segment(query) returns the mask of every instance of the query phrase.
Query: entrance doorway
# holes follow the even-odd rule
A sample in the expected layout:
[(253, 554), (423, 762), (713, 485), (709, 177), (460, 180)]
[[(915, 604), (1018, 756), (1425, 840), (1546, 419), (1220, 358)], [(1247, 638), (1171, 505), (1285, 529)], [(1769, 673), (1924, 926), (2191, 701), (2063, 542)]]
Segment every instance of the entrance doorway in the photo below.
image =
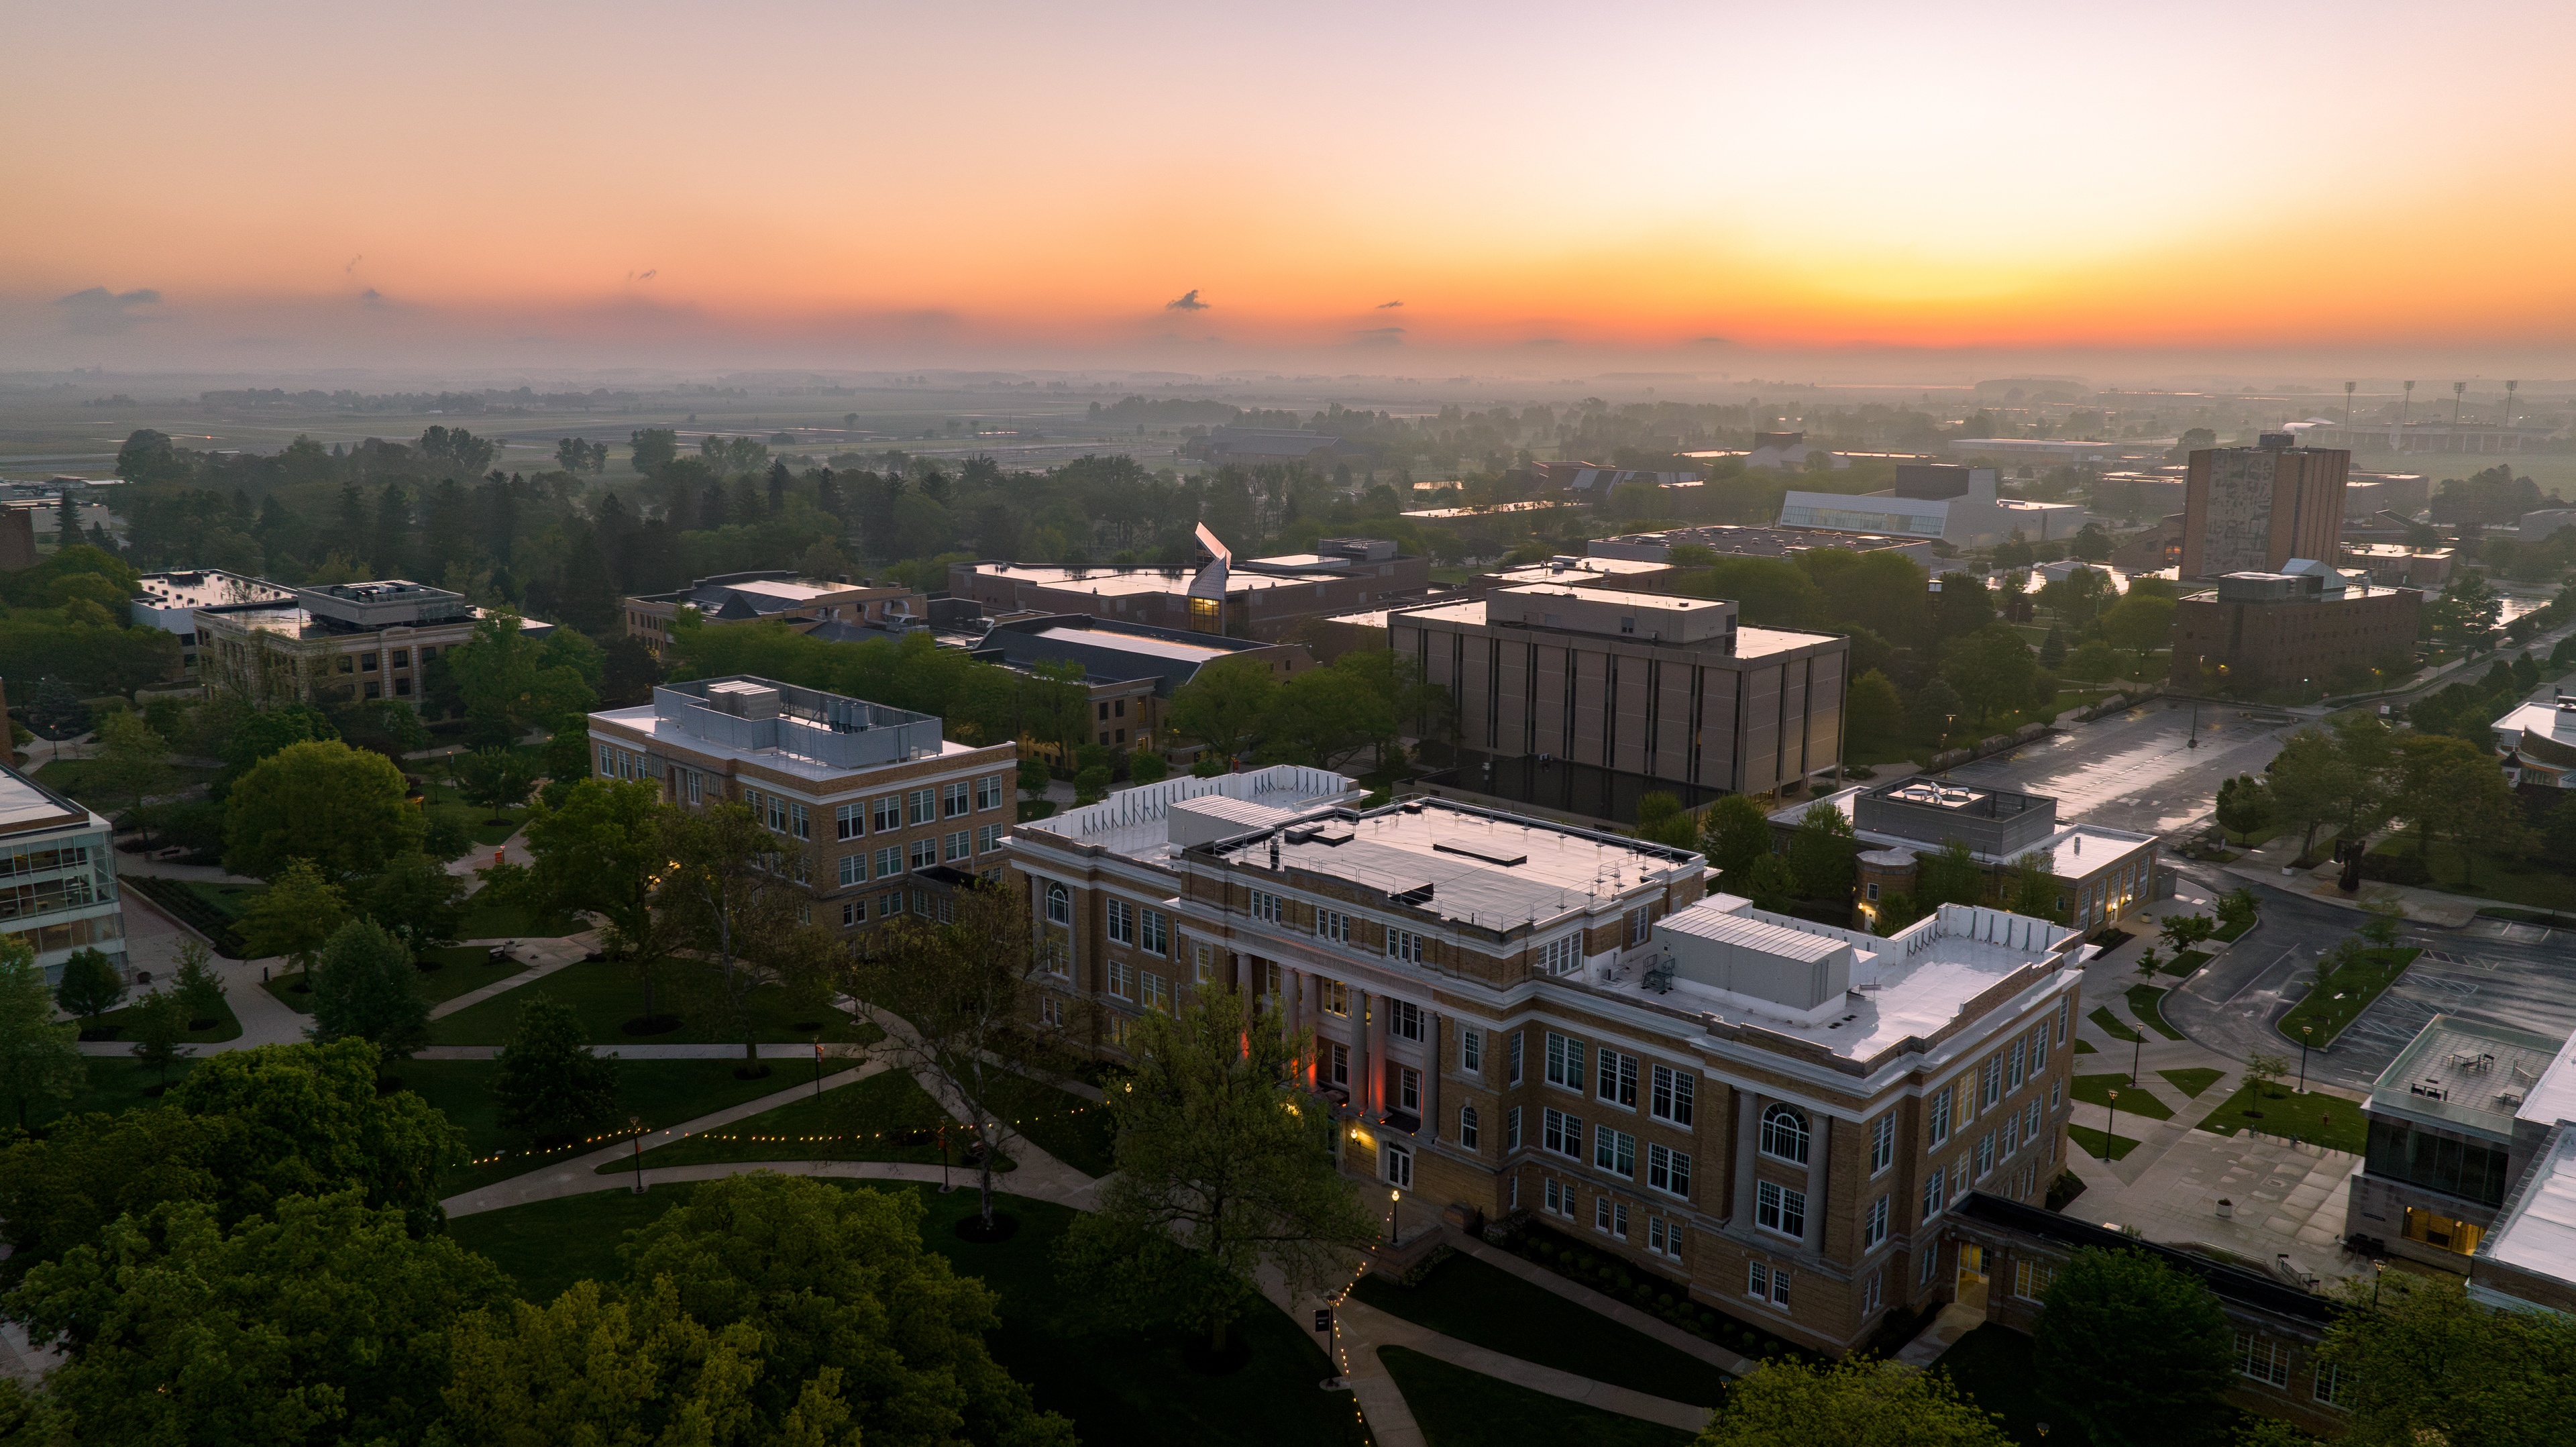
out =
[(1984, 1252), (1981, 1246), (1963, 1243), (1958, 1248), (1958, 1265), (1955, 1297), (1958, 1303), (1981, 1313), (1987, 1309), (1988, 1277), (1984, 1268)]

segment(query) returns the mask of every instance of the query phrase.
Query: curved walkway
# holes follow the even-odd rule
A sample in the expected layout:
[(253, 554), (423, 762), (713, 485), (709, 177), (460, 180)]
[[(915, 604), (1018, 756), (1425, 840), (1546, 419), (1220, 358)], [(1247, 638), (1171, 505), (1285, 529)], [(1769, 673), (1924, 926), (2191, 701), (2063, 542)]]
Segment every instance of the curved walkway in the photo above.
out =
[[(1348, 1298), (1336, 1311), (1337, 1335), (1346, 1380), (1359, 1394), (1380, 1447), (1397, 1447), (1408, 1439), (1392, 1430), (1382, 1399), (1402, 1400), (1377, 1354), (1384, 1347), (1405, 1347), (1470, 1370), (1550, 1395), (1607, 1411), (1651, 1421), (1695, 1433), (1706, 1426), (1711, 1409), (1608, 1384), (1461, 1341)], [(1376, 1370), (1361, 1371), (1355, 1356)], [(1409, 1441), (1422, 1441), (1417, 1424)]]

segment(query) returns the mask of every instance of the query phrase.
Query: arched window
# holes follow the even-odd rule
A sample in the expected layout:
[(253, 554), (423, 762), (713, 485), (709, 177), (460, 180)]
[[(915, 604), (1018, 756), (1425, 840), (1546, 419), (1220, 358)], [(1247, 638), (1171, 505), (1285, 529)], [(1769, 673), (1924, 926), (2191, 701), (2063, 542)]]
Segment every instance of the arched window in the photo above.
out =
[(1046, 888), (1045, 899), (1046, 918), (1053, 924), (1070, 924), (1069, 890), (1060, 882), (1049, 882)]
[(1761, 1121), (1760, 1149), (1765, 1155), (1802, 1165), (1809, 1161), (1809, 1130), (1805, 1117), (1792, 1107), (1775, 1104), (1764, 1111)]

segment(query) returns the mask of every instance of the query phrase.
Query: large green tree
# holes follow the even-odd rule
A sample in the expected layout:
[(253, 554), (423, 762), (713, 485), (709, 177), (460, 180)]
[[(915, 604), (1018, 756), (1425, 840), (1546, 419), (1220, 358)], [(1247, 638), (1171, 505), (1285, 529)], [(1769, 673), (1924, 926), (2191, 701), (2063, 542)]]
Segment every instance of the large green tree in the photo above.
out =
[(2033, 1364), (2039, 1389), (2054, 1409), (2082, 1426), (2096, 1447), (2193, 1447), (2217, 1441), (2227, 1418), (2222, 1395), (2236, 1381), (2232, 1336), (2217, 1300), (2203, 1283), (2143, 1251), (2085, 1249), (2076, 1251), (2044, 1294), (2045, 1308), (2033, 1328)]
[(290, 859), (272, 879), (269, 888), (253, 898), (240, 915), (237, 925), (247, 958), (283, 957), (309, 977), (313, 958), (349, 915), (345, 895), (309, 859)]
[(1852, 822), (1833, 804), (1819, 800), (1802, 812), (1789, 844), (1788, 863), (1801, 898), (1848, 903), (1851, 893), (1857, 845)]
[(419, 952), (454, 941), (464, 918), (468, 883), (424, 851), (410, 851), (391, 858), (379, 873), (358, 886), (359, 902), (364, 915), (402, 940), (417, 957)]
[(2474, 884), (2474, 863), (2479, 852), (2516, 850), (2529, 835), (2523, 812), (2493, 755), (2478, 745), (2444, 735), (2408, 734), (2398, 740), (2398, 782), (2390, 807), (2417, 831), (2419, 854), (2427, 851), (2433, 838), (2441, 837), (2458, 851), (2465, 869), (2463, 884)]
[(1700, 816), (1707, 863), (1721, 871), (1721, 880), (1730, 872), (1749, 868), (1754, 861), (1772, 852), (1772, 829), (1758, 802), (1742, 794), (1728, 794), (1713, 802)]
[(503, 812), (525, 803), (535, 786), (539, 764), (520, 750), (494, 747), (475, 750), (457, 755), (450, 762), (451, 777), (465, 800), (485, 809), (490, 816), (487, 823), (504, 824)]
[(1164, 717), (1170, 728), (1180, 736), (1201, 742), (1217, 754), (1230, 758), (1246, 755), (1260, 739), (1280, 689), (1269, 664), (1254, 660), (1228, 659), (1205, 666), (1174, 692)]
[(2564, 1440), (2576, 1414), (2576, 1324), (2553, 1312), (2496, 1310), (2470, 1300), (2459, 1278), (2389, 1271), (2382, 1280), (2346, 1289), (2346, 1310), (2331, 1323), (2317, 1357), (2338, 1373), (2338, 1402), (2348, 1413), (2342, 1440), (2354, 1447), (2415, 1447), (2436, 1441), (2459, 1447), (2541, 1447)]
[(1229, 991), (1195, 990), (1176, 1014), (1148, 1011), (1128, 1036), (1136, 1072), (1108, 1100), (1117, 1120), (1116, 1171), (1101, 1188), (1097, 1210), (1076, 1220), (1065, 1239), (1063, 1265), (1108, 1322), (1181, 1321), (1207, 1334), (1213, 1351), (1223, 1352), (1231, 1326), (1258, 1299), (1260, 1278), (1275, 1274), (1292, 1296), (1313, 1294), (1348, 1270), (1350, 1256), (1376, 1239), (1379, 1226), (1334, 1165), (1334, 1123), (1323, 1103), (1301, 1090), (1299, 1064), (1313, 1047), (1310, 1035), (1289, 1036), (1265, 1005), (1248, 1013)]
[(119, 1003), (127, 989), (123, 976), (106, 955), (92, 947), (72, 952), (61, 967), (61, 977), (54, 989), (54, 1000), (65, 1012), (83, 1017), (95, 1029), (99, 1017)]
[(1872, 755), (1901, 738), (1905, 725), (1903, 702), (1894, 682), (1883, 672), (1872, 668), (1854, 679), (1846, 701), (1846, 732), (1851, 752)]
[(2354, 812), (2355, 795), (2371, 786), (2331, 735), (2315, 729), (2304, 729), (2288, 738), (2268, 768), (2268, 785), (2265, 792), (2276, 818), (2287, 825), (2301, 830), (2301, 855), (2313, 849), (2317, 830)]
[(410, 951), (399, 936), (368, 919), (344, 923), (325, 943), (311, 978), (312, 1038), (323, 1043), (356, 1037), (374, 1044), (382, 1057), (404, 1059), (428, 1043), (429, 1004)]
[(215, 1201), (224, 1220), (270, 1209), (279, 1197), (360, 1188), (369, 1206), (395, 1206), (422, 1231), (444, 1218), (436, 1186), (442, 1169), (463, 1156), (464, 1136), (437, 1110), (412, 1091), (378, 1092), (378, 1049), (365, 1039), (344, 1038), (327, 1043), (261, 1046), (212, 1054), (198, 1064), (165, 1097), (172, 1107), (204, 1122), (210, 1130), (198, 1158), (220, 1185)]
[(408, 805), (403, 773), (382, 755), (354, 750), (343, 743), (315, 741), (290, 745), (253, 766), (234, 786), (227, 799), (225, 869), (273, 880), (295, 860), (310, 861), (327, 879), (346, 880), (375, 872), (394, 856), (419, 847), (425, 827), (419, 811)]
[(840, 939), (831, 928), (806, 922), (811, 898), (792, 881), (787, 844), (763, 827), (739, 802), (666, 815), (664, 833), (669, 861), (655, 898), (696, 967), (687, 977), (723, 1032), (741, 1039), (746, 1063), (757, 1059), (750, 1009), (751, 996), (764, 985), (777, 984), (793, 996), (814, 997), (846, 955)]
[(1967, 1447), (2010, 1447), (2015, 1440), (1994, 1415), (1981, 1409), (1954, 1387), (1946, 1374), (1863, 1358), (1834, 1363), (1809, 1364), (1768, 1359), (1733, 1388), (1693, 1447)]
[(448, 1428), (459, 1440), (497, 1447), (551, 1447), (564, 1443), (635, 1444), (689, 1442), (703, 1447), (763, 1447), (776, 1442), (857, 1447), (837, 1367), (819, 1367), (778, 1424), (763, 1423), (751, 1399), (751, 1386), (763, 1376), (762, 1339), (748, 1322), (713, 1332), (681, 1309), (676, 1287), (667, 1278), (629, 1295), (585, 1279), (544, 1306), (522, 1301), (464, 1316), (450, 1341), (454, 1374), (444, 1391)]
[(2174, 599), (2132, 591), (2103, 612), (2099, 625), (2104, 638), (2113, 645), (2135, 653), (2143, 667), (2148, 655), (2167, 645), (2177, 610)]
[(87, 1084), (86, 1067), (72, 1040), (70, 1027), (55, 1023), (53, 997), (27, 943), (14, 936), (0, 936), (0, 1099), (6, 1099), (21, 1130), (28, 1125), (29, 1112), (70, 1100)]
[(522, 837), (533, 861), (527, 867), (501, 865), (488, 873), (489, 887), (542, 913), (593, 912), (606, 920), (605, 941), (611, 954), (638, 973), (644, 992), (644, 1015), (656, 1014), (654, 987), (676, 924), (657, 907), (656, 893), (669, 862), (670, 811), (651, 782), (585, 778), (571, 785), (558, 801), (543, 802), (525, 824)]
[(1944, 649), (1940, 675), (1966, 703), (1970, 715), (1980, 724), (2000, 712), (2042, 708), (2054, 697), (2055, 680), (2039, 666), (2032, 649), (2010, 625), (1992, 621), (1975, 632), (1955, 638)]
[(521, 1005), (511, 1038), (497, 1054), (493, 1094), (500, 1104), (502, 1122), (543, 1142), (576, 1135), (585, 1127), (608, 1119), (620, 1103), (619, 1060), (592, 1051), (578, 1017), (566, 1006), (539, 992)]
[[(503, 609), (480, 619), (470, 640), (448, 651), (444, 661), (479, 740), (494, 745), (513, 744), (538, 727), (550, 729), (595, 707), (596, 648), (583, 655), (565, 635), (574, 630), (558, 629), (556, 639), (542, 640), (529, 636), (518, 617)], [(593, 665), (586, 677), (584, 663)]]

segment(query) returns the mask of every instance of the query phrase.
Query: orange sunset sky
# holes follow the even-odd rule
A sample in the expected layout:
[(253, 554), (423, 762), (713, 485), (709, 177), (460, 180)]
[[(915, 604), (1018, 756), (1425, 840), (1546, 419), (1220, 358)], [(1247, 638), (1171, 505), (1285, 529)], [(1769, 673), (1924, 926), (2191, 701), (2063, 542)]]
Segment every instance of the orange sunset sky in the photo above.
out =
[(0, 366), (244, 364), (469, 360), (1227, 365), (1282, 360), (1357, 372), (1475, 359), (1545, 368), (1549, 351), (1739, 370), (1773, 354), (2483, 359), (2576, 370), (2576, 125), (2567, 106), (2576, 6), (2541, 4), (1440, 4), (318, 3), (88, 3), (14, 7), (0, 60), (0, 184), (12, 217), (0, 246)]

